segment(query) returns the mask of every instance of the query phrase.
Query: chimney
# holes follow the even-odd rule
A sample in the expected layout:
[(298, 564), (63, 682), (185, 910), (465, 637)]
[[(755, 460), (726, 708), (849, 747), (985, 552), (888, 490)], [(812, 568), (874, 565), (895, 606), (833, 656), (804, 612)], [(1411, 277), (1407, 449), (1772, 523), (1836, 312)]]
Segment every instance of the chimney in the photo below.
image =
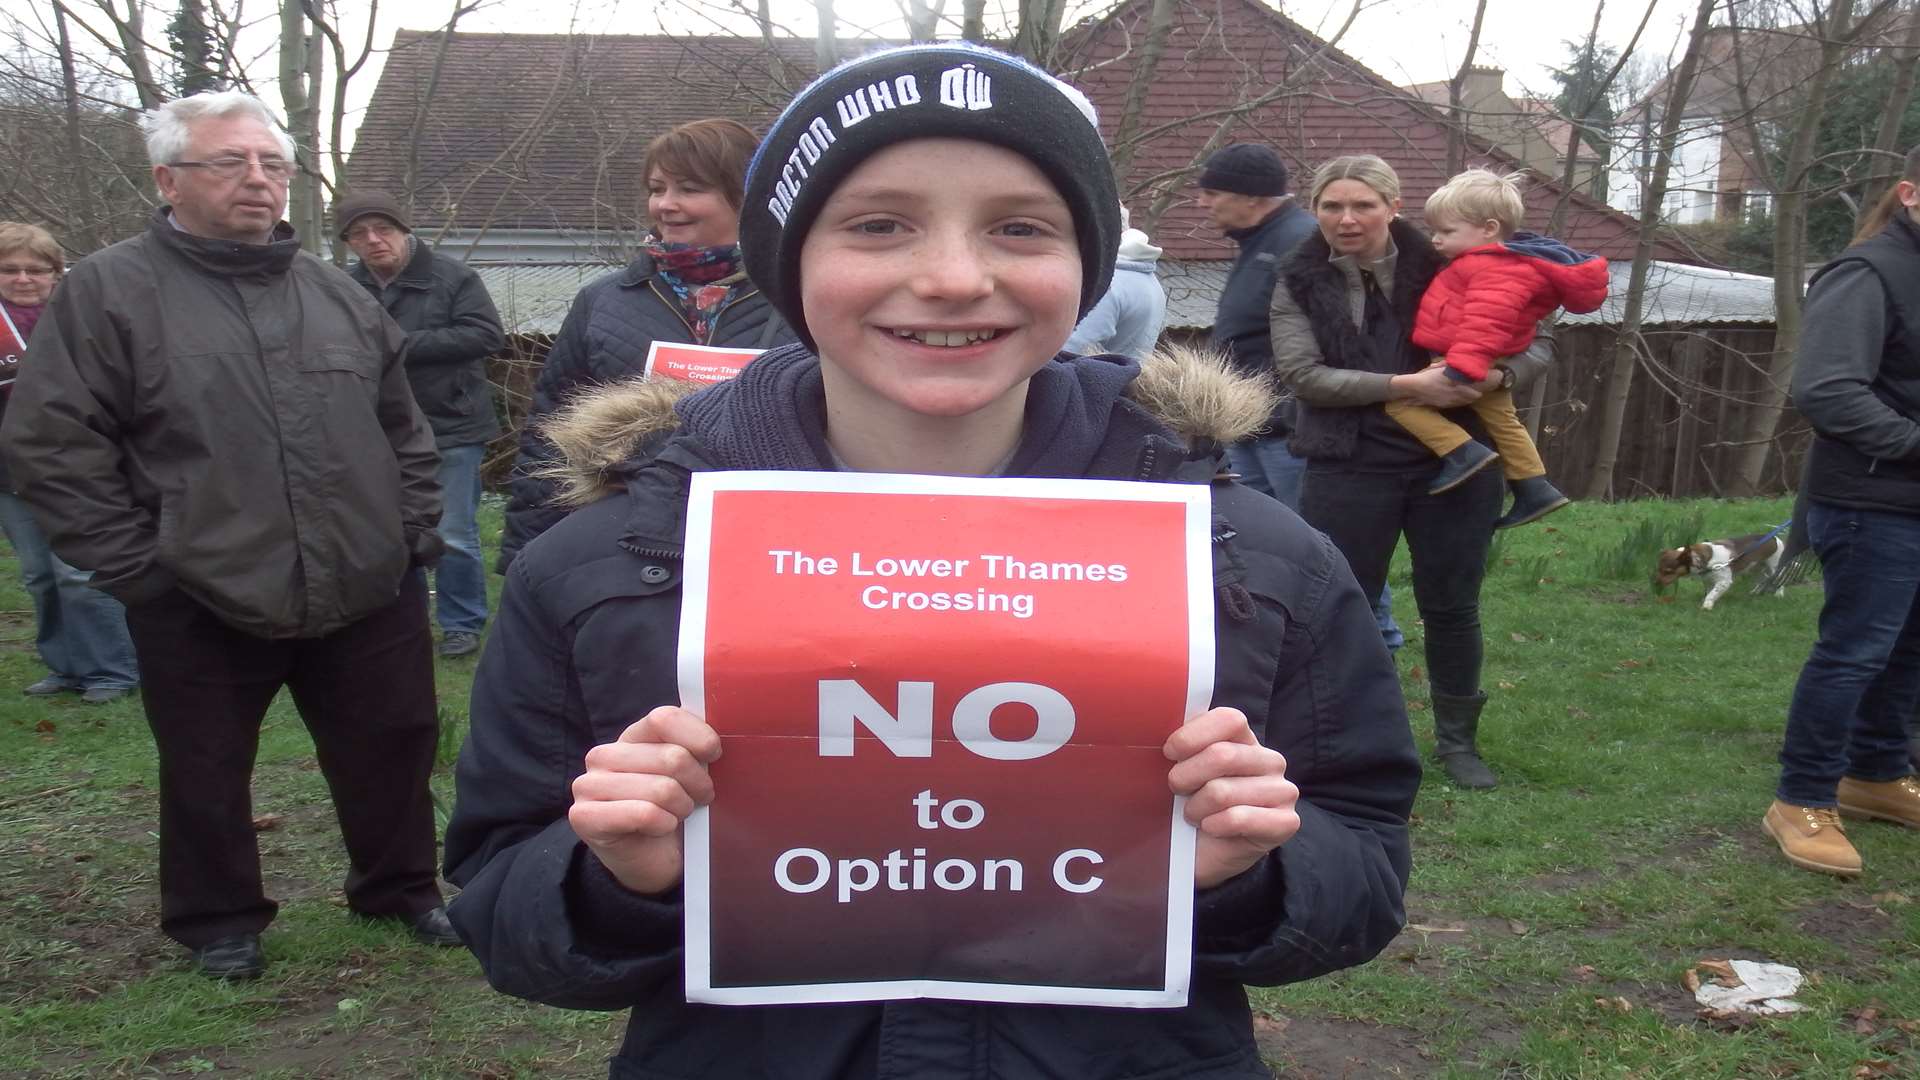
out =
[(1502, 92), (1505, 72), (1502, 68), (1494, 66), (1475, 65), (1469, 67), (1462, 83), (1461, 100), (1467, 103), (1481, 102)]

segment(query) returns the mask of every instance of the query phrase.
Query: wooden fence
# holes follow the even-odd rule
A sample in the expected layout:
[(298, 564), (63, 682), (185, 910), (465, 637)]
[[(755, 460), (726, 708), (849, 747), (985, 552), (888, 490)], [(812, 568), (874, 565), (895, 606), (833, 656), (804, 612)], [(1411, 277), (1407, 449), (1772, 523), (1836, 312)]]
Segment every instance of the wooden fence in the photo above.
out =
[[(1737, 454), (1739, 416), (1763, 385), (1774, 332), (1771, 325), (1741, 324), (1715, 327), (1658, 327), (1645, 333), (1648, 351), (1632, 387), (1613, 483), (1614, 498), (1724, 496)], [(1548, 375), (1538, 427), (1538, 443), (1554, 483), (1577, 498), (1584, 492), (1597, 454), (1600, 403), (1609, 375), (1614, 328), (1606, 326), (1561, 327), (1557, 361)], [(532, 378), (545, 358), (546, 338), (515, 336), (489, 366), (509, 432), (490, 448), (486, 473), (490, 486), (503, 483), (513, 457), (515, 430), (530, 398)], [(1811, 433), (1790, 407), (1780, 424), (1762, 481), (1765, 492), (1785, 492), (1796, 486), (1801, 459)]]
[[(1632, 386), (1613, 475), (1612, 492), (1614, 498), (1724, 496), (1739, 455), (1741, 417), (1765, 386), (1774, 330), (1771, 325), (1743, 324), (1713, 327), (1656, 327), (1644, 333), (1647, 350)], [(1579, 326), (1559, 329), (1557, 362), (1548, 375), (1537, 440), (1554, 483), (1577, 497), (1585, 491), (1598, 453), (1600, 406), (1609, 379), (1615, 327)], [(1790, 406), (1778, 425), (1762, 480), (1763, 492), (1786, 492), (1797, 486), (1800, 462), (1812, 433)]]

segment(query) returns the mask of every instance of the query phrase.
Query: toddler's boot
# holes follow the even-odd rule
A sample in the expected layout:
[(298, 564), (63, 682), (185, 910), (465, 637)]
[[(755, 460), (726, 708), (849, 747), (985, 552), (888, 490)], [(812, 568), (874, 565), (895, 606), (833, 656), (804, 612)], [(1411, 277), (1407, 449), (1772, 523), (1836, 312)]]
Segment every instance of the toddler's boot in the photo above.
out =
[(1496, 529), (1505, 529), (1527, 524), (1568, 505), (1572, 501), (1547, 480), (1544, 475), (1509, 482), (1514, 498), (1510, 511), (1495, 522)]
[(1478, 472), (1499, 460), (1499, 455), (1484, 445), (1474, 440), (1470, 440), (1440, 458), (1443, 467), (1433, 480), (1427, 490), (1429, 494), (1439, 494), (1454, 488)]

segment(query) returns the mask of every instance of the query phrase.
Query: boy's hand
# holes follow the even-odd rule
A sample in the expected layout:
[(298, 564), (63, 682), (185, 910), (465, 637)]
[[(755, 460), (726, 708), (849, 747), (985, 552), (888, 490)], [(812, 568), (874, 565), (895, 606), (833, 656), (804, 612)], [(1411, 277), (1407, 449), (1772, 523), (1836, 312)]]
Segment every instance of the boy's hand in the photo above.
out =
[(584, 758), (588, 770), (573, 782), (569, 824), (618, 881), (633, 891), (651, 895), (666, 892), (681, 879), (683, 866), (682, 824), (696, 807), (710, 803), (714, 794), (708, 766), (722, 754), (719, 735), (699, 717), (677, 706), (661, 706), (626, 728), (615, 742), (594, 746)]
[(1285, 757), (1257, 741), (1243, 712), (1232, 708), (1216, 708), (1202, 714), (1175, 731), (1164, 744), (1163, 753), (1175, 763), (1168, 775), (1170, 789), (1188, 797), (1184, 815), (1199, 831), (1195, 860), (1195, 885), (1200, 888), (1213, 887), (1243, 872), (1293, 836), (1301, 825), (1296, 809), (1299, 791), (1285, 776)]

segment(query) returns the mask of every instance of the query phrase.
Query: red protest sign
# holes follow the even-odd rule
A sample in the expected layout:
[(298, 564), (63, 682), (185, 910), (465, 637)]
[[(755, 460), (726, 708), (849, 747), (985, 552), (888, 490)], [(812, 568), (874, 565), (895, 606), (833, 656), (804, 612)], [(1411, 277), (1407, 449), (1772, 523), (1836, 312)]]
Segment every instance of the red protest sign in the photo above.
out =
[(661, 377), (701, 383), (717, 383), (733, 378), (752, 359), (765, 350), (715, 347), (655, 340), (650, 344), (644, 372), (645, 377)]
[(20, 332), (10, 315), (0, 305), (0, 390), (9, 395), (17, 374), (18, 366), (23, 360), (26, 348), (25, 335)]
[(925, 997), (1064, 1004), (1183, 1005), (1190, 971), (1193, 836), (1166, 784), (1165, 738), (1208, 704), (1213, 675), (1209, 493), (1203, 486), (812, 473), (705, 473), (693, 477), (680, 648), (682, 702), (722, 734), (713, 805), (689, 818), (686, 833), (687, 984), (689, 1000), (736, 1004)]

